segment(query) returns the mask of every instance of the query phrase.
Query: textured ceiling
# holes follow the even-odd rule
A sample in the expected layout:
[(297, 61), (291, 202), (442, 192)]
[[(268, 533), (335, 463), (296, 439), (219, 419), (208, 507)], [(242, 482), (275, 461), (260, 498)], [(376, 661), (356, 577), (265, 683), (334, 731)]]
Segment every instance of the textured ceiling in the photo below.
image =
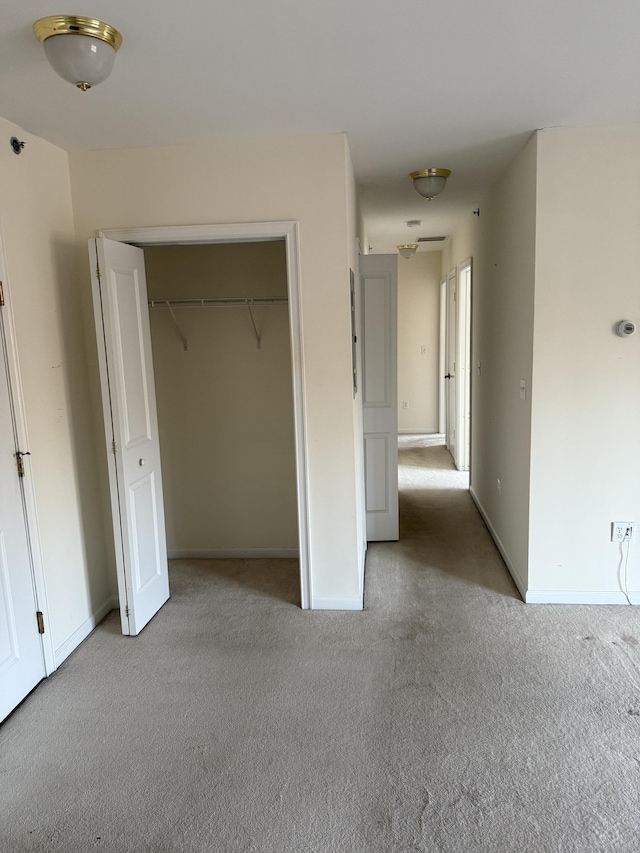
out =
[[(347, 132), (374, 251), (392, 251), (396, 243), (449, 232), (460, 217), (468, 214), (536, 127), (640, 123), (640, 2), (633, 0), (463, 0), (309, 0), (257, 2), (234, 0), (133, 3), (129, 0), (90, 0), (70, 10), (41, 0), (4, 4), (0, 25), (0, 114), (68, 150), (184, 144), (215, 139), (335, 132)], [(105, 20), (121, 30), (125, 39), (110, 79), (84, 95), (54, 75), (30, 29), (38, 17), (68, 11)], [(453, 173), (441, 198), (429, 204), (414, 193), (407, 173), (428, 166), (449, 167)], [(421, 228), (408, 229), (405, 220), (423, 219)]]

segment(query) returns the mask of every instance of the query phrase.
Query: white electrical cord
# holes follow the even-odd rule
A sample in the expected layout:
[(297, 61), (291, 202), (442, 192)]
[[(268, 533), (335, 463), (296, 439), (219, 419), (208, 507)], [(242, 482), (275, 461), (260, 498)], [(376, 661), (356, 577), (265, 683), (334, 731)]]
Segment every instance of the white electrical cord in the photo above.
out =
[[(633, 604), (632, 603), (629, 597), (627, 585), (627, 580), (628, 566), (631, 544), (631, 539), (629, 538), (620, 543), (620, 552), (621, 556), (618, 573), (620, 586), (626, 598), (629, 605)], [(625, 541), (627, 545), (626, 554), (625, 557), (624, 547)]]

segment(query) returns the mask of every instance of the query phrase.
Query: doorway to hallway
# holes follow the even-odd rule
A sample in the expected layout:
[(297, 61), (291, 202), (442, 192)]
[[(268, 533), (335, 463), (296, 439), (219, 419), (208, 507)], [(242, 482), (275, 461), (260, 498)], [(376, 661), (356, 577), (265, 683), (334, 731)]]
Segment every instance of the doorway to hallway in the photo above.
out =
[[(468, 472), (458, 470), (444, 442), (444, 435), (414, 435), (399, 435), (399, 496), (400, 542), (403, 558), (409, 558), (414, 568), (410, 577), (403, 572), (397, 583), (409, 582), (415, 588), (407, 591), (407, 601), (424, 593), (430, 596), (459, 595), (465, 587), (480, 587), (514, 598), (519, 598), (508, 572), (470, 494)], [(385, 556), (388, 561), (394, 563), (393, 545), (389, 544)], [(384, 556), (376, 551), (372, 557)]]

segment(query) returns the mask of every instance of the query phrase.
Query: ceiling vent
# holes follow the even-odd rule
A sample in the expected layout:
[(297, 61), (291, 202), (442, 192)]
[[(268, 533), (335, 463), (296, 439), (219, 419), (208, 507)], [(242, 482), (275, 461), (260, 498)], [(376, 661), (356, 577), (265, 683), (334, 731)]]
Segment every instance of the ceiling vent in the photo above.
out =
[(442, 242), (446, 240), (446, 236), (437, 236), (435, 237), (421, 237), (416, 240), (420, 243), (423, 242)]

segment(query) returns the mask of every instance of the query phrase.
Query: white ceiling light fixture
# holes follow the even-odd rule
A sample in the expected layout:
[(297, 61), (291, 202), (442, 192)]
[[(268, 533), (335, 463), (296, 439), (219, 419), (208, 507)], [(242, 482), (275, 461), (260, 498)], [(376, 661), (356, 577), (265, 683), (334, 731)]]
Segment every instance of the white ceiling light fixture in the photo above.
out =
[(122, 43), (122, 34), (110, 25), (98, 20), (81, 16), (55, 15), (39, 19), (33, 26), (33, 33), (43, 45), (48, 60), (55, 71), (64, 79), (85, 91), (105, 80), (112, 70), (116, 53)]
[(428, 200), (431, 200), (441, 193), (445, 186), (447, 178), (451, 175), (451, 170), (440, 168), (428, 168), (415, 171), (409, 174), (416, 192)]
[(416, 252), (418, 248), (418, 243), (413, 243), (411, 244), (401, 244), (397, 246), (399, 253), (403, 258), (408, 259), (412, 257)]

